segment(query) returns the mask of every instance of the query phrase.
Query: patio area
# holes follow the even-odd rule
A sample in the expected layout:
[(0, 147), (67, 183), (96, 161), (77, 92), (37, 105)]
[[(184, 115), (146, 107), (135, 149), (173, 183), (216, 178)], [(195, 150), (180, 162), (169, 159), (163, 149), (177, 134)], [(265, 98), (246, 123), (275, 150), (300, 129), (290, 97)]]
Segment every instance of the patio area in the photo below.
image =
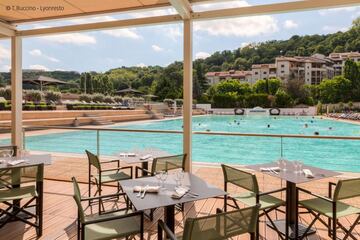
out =
[[(43, 236), (39, 239), (76, 239), (77, 229), (76, 223), (77, 209), (73, 196), (73, 183), (53, 180), (45, 180), (44, 185), (44, 228)], [(87, 177), (87, 170), (84, 166), (86, 159), (60, 157), (56, 157), (53, 164), (45, 167), (45, 179), (61, 177), (57, 179), (69, 180), (72, 175), (76, 176), (80, 181), (85, 181)], [(208, 199), (186, 204), (184, 212), (176, 212), (176, 218), (175, 227), (177, 234), (183, 231), (183, 223), (186, 218), (193, 217), (205, 216), (216, 213), (216, 208), (223, 208), (223, 199), (217, 198)], [(9, 224), (0, 230), (0, 235), (4, 239), (37, 239), (35, 229), (18, 222)], [(211, 184), (223, 189), (223, 174), (220, 166), (201, 165), (193, 165), (193, 173)], [(300, 185), (302, 187), (319, 194), (326, 196), (327, 192), (327, 185), (329, 181), (337, 182), (340, 179), (356, 177), (356, 174), (350, 173), (345, 173), (340, 176)], [(145, 218), (145, 239), (157, 239), (157, 220), (163, 218), (163, 209), (155, 211), (153, 222)], [(282, 187), (286, 184), (273, 177), (262, 174), (256, 174), (262, 191), (268, 191)], [(265, 226), (262, 220), (260, 226), (260, 239), (274, 240), (279, 239), (276, 232)], [(330, 239), (327, 235), (327, 229), (318, 222), (315, 225), (316, 233), (307, 237), (307, 239)], [(344, 226), (349, 227), (356, 217), (346, 217), (341, 220)], [(122, 207), (124, 203), (116, 204), (113, 202), (106, 202), (106, 209), (111, 209), (118, 207)], [(300, 221), (308, 225), (312, 218), (309, 214), (301, 215)], [(83, 195), (87, 196), (87, 184), (80, 184), (81, 190)], [(108, 186), (105, 190), (105, 194), (114, 192), (116, 188)], [(360, 238), (360, 225), (354, 231), (355, 237)], [(279, 214), (271, 213), (272, 218), (278, 217), (280, 219), (284, 218), (284, 214)], [(238, 188), (230, 187), (227, 192), (234, 193), (239, 192)], [(249, 239), (246, 235), (234, 239)], [(285, 198), (283, 195), (279, 194), (274, 196)], [(340, 239), (344, 234), (338, 231)], [(354, 206), (359, 203), (353, 202)], [(95, 205), (95, 212), (97, 208)]]

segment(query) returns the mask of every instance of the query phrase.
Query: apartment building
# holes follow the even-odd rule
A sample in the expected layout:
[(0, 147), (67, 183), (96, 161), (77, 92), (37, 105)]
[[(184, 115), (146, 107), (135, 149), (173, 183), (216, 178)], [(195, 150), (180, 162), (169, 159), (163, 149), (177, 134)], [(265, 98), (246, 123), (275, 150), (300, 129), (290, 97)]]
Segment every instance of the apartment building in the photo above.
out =
[(332, 61), (334, 62), (333, 69), (334, 67), (334, 72), (335, 76), (340, 75), (343, 73), (343, 70), (346, 60), (352, 60), (356, 62), (359, 62), (360, 60), (360, 53), (358, 52), (347, 52), (345, 53), (331, 53), (328, 58)]
[(252, 82), (252, 71), (241, 71), (229, 70), (231, 71), (217, 72), (207, 72), (205, 76), (207, 80), (209, 85), (214, 85), (220, 82), (221, 81), (229, 79), (236, 79), (243, 83), (247, 83), (251, 84)]
[(230, 79), (237, 79), (241, 82), (253, 84), (258, 80), (262, 79), (279, 78), (285, 83), (291, 80), (301, 81), (305, 84), (314, 85), (320, 84), (323, 79), (330, 79), (340, 74), (341, 76), (345, 62), (348, 59), (358, 62), (360, 61), (360, 52), (349, 52), (347, 53), (332, 53), (327, 57), (321, 54), (315, 54), (309, 57), (298, 56), (290, 57), (281, 56), (276, 58), (275, 63), (263, 64), (257, 64), (253, 65), (251, 71), (236, 71), (232, 70), (227, 72), (210, 72), (205, 75), (209, 84), (213, 85), (223, 80)]

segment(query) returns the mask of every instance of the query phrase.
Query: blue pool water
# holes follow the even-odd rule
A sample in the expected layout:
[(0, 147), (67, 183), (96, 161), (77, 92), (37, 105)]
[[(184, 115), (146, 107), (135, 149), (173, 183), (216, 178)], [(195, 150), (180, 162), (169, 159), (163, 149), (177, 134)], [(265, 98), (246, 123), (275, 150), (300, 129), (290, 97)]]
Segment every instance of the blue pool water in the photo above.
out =
[[(282, 143), (280, 138), (260, 137), (216, 136), (207, 135), (193, 135), (193, 160), (199, 162), (239, 164), (246, 165), (273, 161), (279, 158), (282, 152), (284, 157), (291, 160), (301, 160), (308, 164), (334, 170), (360, 172), (360, 141), (352, 140), (335, 140), (284, 138)], [(360, 125), (309, 117), (275, 117), (253, 116), (202, 116), (193, 118), (193, 131), (215, 131), (249, 133), (314, 135), (318, 131), (320, 135), (339, 136), (360, 136)], [(174, 154), (181, 153), (182, 149), (182, 134), (141, 133), (118, 132), (100, 132), (100, 154), (110, 155), (123, 151), (129, 151), (141, 148), (159, 148)], [(26, 148), (32, 150), (38, 150), (71, 153), (83, 153), (86, 148), (96, 152), (96, 131), (75, 131), (69, 132), (26, 137)], [(132, 123), (122, 126), (115, 126), (114, 128), (172, 130), (182, 130), (182, 119), (142, 123)]]

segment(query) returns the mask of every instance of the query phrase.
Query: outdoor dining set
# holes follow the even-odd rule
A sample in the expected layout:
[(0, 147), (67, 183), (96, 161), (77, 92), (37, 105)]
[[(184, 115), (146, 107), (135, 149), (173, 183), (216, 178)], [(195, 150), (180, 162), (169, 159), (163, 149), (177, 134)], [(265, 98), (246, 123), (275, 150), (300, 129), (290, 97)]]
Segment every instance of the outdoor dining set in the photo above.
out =
[[(96, 154), (86, 151), (88, 162), (88, 194), (82, 194), (77, 180), (73, 176), (74, 199), (78, 207), (77, 228), (77, 239), (106, 239), (138, 237), (144, 240), (144, 221), (154, 221), (154, 212), (164, 210), (163, 219), (158, 220), (157, 238), (197, 240), (227, 239), (247, 233), (251, 239), (264, 239), (259, 233), (259, 220), (264, 218), (267, 225), (276, 232), (279, 239), (303, 239), (317, 231), (313, 227), (316, 221), (326, 226), (330, 239), (339, 239), (339, 230), (343, 233), (341, 239), (359, 239), (353, 230), (360, 223), (360, 208), (349, 204), (347, 200), (360, 196), (360, 178), (351, 178), (334, 183), (330, 182), (328, 196), (319, 195), (296, 185), (336, 176), (342, 174), (337, 172), (306, 165), (302, 163), (281, 159), (276, 162), (238, 167), (221, 164), (225, 186), (220, 188), (208, 183), (193, 173), (185, 171), (186, 154), (172, 155), (164, 151), (152, 149), (144, 149), (140, 151), (118, 153), (115, 160), (100, 160)], [(38, 237), (42, 235), (43, 221), (43, 198), (44, 165), (51, 164), (51, 155), (17, 154), (16, 147), (10, 146), (0, 148), (0, 228), (13, 221), (21, 221), (36, 228)], [(176, 213), (185, 211), (184, 205), (211, 198), (221, 198), (224, 202), (223, 207), (217, 209), (215, 214), (194, 218), (188, 217), (183, 224), (183, 232), (181, 237), (175, 235)], [(286, 181), (285, 187), (265, 192), (261, 191), (255, 171)], [(308, 226), (299, 223), (299, 215), (304, 213), (311, 214), (313, 218)], [(337, 220), (350, 215), (356, 216), (348, 228)], [(122, 203), (121, 208), (106, 210), (106, 202)], [(285, 219), (274, 219), (272, 212), (285, 214)], [(235, 188), (239, 189), (236, 194), (230, 192)], [(88, 208), (92, 208), (92, 213), (88, 214)], [(117, 191), (108, 194), (109, 189)], [(122, 167), (122, 162), (126, 163), (127, 167)]]

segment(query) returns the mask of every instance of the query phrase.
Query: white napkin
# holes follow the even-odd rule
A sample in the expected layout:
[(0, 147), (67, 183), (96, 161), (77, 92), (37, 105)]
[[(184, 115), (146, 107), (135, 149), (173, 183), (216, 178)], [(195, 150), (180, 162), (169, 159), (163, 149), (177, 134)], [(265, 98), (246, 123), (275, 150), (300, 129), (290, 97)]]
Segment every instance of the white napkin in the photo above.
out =
[(271, 167), (269, 168), (260, 168), (260, 171), (263, 172), (272, 172), (270, 171), (280, 172), (280, 168), (278, 167)]
[(146, 192), (151, 193), (158, 193), (160, 190), (160, 186), (134, 186), (133, 189), (134, 193), (135, 192), (143, 191), (146, 187)]
[(310, 178), (314, 178), (314, 176), (311, 170), (309, 169), (303, 169), (303, 171), (305, 175), (305, 177)]
[(146, 155), (145, 155), (141, 157), (140, 156), (140, 160), (144, 160), (148, 159), (152, 157), (152, 155), (148, 154)]
[(119, 153), (120, 157), (134, 157), (137, 155), (134, 153), (120, 153), (120, 155)]
[(18, 160), (8, 161), (7, 164), (12, 166), (27, 162), (28, 162), (28, 160), (20, 159)]
[(180, 187), (176, 187), (178, 188), (175, 188), (175, 190), (172, 194), (171, 197), (175, 199), (179, 199), (183, 197), (189, 190), (190, 189)]

